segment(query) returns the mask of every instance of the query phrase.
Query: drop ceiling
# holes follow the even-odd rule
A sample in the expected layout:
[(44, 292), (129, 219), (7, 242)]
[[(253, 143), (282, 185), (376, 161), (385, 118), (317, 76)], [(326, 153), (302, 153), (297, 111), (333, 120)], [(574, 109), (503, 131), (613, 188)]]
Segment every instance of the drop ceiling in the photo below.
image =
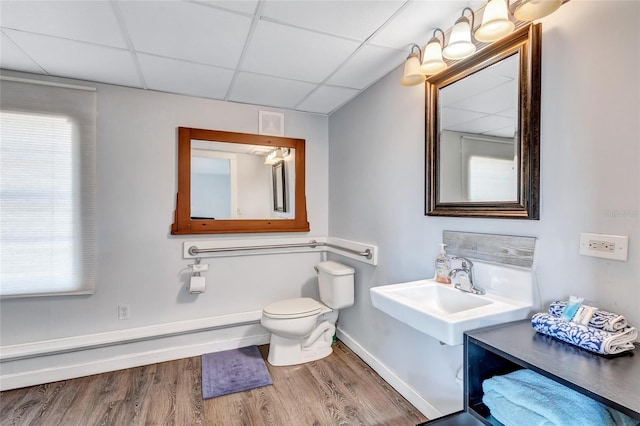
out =
[(467, 5), (476, 9), (483, 1), (399, 1), (274, 1), (270, 0), (202, 1), (129, 1), (125, 0), (97, 1), (22, 1), (0, 0), (0, 68), (44, 75), (70, 78), (164, 92), (329, 115), (405, 61), (411, 43), (425, 44), (435, 27), (449, 28)]

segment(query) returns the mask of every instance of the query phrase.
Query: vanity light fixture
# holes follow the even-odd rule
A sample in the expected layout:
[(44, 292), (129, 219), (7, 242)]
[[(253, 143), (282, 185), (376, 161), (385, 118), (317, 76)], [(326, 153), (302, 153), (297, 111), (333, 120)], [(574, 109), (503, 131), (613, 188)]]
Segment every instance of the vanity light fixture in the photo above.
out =
[[(431, 39), (424, 48), (424, 51), (422, 63), (419, 68), (420, 72), (425, 75), (431, 75), (439, 72), (447, 68), (449, 66), (443, 61), (442, 50), (445, 40), (445, 34), (440, 28), (436, 28)], [(442, 33), (442, 43), (437, 36), (437, 32)]]
[[(405, 63), (403, 76), (400, 81), (401, 84), (407, 86), (413, 86), (424, 83), (425, 77), (420, 71), (420, 59), (421, 53), (420, 47), (416, 44), (412, 44), (411, 51)], [(417, 49), (417, 52), (414, 51)]]
[[(457, 20), (451, 32), (448, 44), (443, 50), (443, 55), (448, 59), (457, 60), (465, 58), (473, 54), (476, 50), (476, 46), (472, 41), (471, 28), (473, 28), (475, 19), (475, 15), (472, 9), (468, 7), (465, 7), (462, 12), (462, 16)], [(469, 11), (471, 14), (471, 20), (465, 16), (465, 11)]]
[(490, 0), (485, 7), (482, 18), (482, 23), (478, 29), (474, 33), (476, 40), (483, 42), (490, 42), (495, 41), (513, 32), (516, 25), (509, 18), (509, 11), (507, 3), (507, 0)]
[[(466, 6), (450, 31), (449, 42), (445, 43), (445, 32), (439, 28), (435, 29), (433, 36), (424, 48), (424, 53), (417, 44), (412, 44), (410, 53), (405, 63), (403, 75), (400, 81), (402, 85), (409, 86), (419, 85), (425, 82), (426, 77), (444, 70), (450, 65), (444, 61), (443, 57), (449, 60), (449, 62), (464, 59), (476, 52), (476, 45), (472, 39), (472, 34), (475, 22), (475, 12)], [(502, 38), (513, 32), (519, 20), (523, 22), (539, 19), (552, 13), (568, 0), (522, 0), (518, 2), (514, 0), (488, 0), (482, 13), (482, 22), (473, 35), (478, 42), (489, 43)], [(513, 14), (514, 20), (510, 16), (511, 2), (517, 5)], [(437, 37), (437, 32), (442, 33), (442, 43)], [(470, 17), (464, 15), (468, 10)]]
[(564, 0), (522, 0), (520, 4), (516, 8), (514, 12), (515, 18), (522, 21), (532, 21), (546, 16), (556, 11), (562, 4)]

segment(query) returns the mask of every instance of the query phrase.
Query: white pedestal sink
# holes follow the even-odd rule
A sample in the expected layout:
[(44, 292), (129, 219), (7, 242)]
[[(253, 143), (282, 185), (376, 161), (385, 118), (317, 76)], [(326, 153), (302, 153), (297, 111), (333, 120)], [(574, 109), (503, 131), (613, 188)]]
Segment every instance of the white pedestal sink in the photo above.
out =
[(532, 270), (514, 268), (477, 262), (474, 263), (475, 284), (487, 292), (483, 295), (476, 295), (456, 289), (451, 285), (437, 283), (434, 279), (429, 279), (370, 288), (370, 292), (373, 306), (402, 322), (449, 345), (461, 345), (464, 331), (491, 325), (527, 318), (533, 306)]

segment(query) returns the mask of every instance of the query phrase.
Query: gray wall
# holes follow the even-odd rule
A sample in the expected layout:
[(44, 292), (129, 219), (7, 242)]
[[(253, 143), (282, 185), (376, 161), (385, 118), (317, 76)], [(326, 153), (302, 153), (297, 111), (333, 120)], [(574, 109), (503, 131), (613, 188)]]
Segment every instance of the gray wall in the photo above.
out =
[[(85, 82), (79, 83), (98, 87), (97, 167), (97, 270), (96, 293), (90, 296), (5, 299), (0, 302), (2, 345), (7, 345), (135, 328), (258, 310), (268, 303), (282, 298), (299, 296), (303, 285), (316, 277), (313, 267), (319, 259), (318, 253), (221, 258), (205, 260), (211, 266), (207, 273), (207, 292), (198, 296), (191, 295), (184, 289), (190, 275), (186, 265), (193, 262), (182, 258), (182, 241), (227, 239), (235, 237), (228, 235), (193, 236), (170, 236), (170, 227), (173, 221), (177, 188), (177, 127), (181, 126), (253, 133), (258, 133), (258, 107)], [(306, 139), (307, 204), (311, 233), (295, 235), (326, 236), (328, 232), (328, 117), (287, 111), (285, 115), (285, 136)], [(118, 320), (118, 304), (130, 305), (131, 319), (127, 321)], [(238, 238), (258, 237), (250, 234), (234, 236)]]
[[(633, 325), (640, 326), (640, 251), (640, 185), (639, 162), (640, 84), (639, 70), (640, 43), (637, 26), (640, 15), (640, 2), (573, 0), (542, 21), (543, 29), (541, 148), (541, 221), (424, 217), (424, 90), (422, 86), (407, 88), (398, 84), (402, 71), (400, 67), (330, 117), (330, 168), (329, 183), (330, 205), (330, 235), (358, 241), (374, 241), (379, 247), (379, 267), (356, 265), (356, 305), (341, 314), (340, 327), (344, 333), (442, 414), (462, 408), (461, 392), (454, 381), (455, 372), (462, 361), (462, 347), (446, 347), (371, 307), (369, 292), (370, 287), (432, 277), (442, 230), (537, 236), (537, 275), (544, 303), (573, 294), (582, 296), (600, 307), (625, 314)], [(629, 236), (629, 261), (623, 262), (579, 256), (579, 232), (607, 233)]]

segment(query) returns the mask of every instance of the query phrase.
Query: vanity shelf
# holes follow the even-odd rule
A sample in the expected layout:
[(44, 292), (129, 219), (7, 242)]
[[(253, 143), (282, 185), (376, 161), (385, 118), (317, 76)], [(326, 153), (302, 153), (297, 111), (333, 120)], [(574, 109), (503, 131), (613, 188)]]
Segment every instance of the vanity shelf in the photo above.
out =
[(502, 425), (490, 416), (489, 410), (482, 402), (482, 384), (483, 380), (524, 368), (532, 370), (630, 416), (640, 421), (640, 356), (634, 351), (614, 357), (606, 358), (536, 332), (531, 326), (530, 319), (469, 331), (464, 334), (464, 411), (425, 423), (429, 425)]

